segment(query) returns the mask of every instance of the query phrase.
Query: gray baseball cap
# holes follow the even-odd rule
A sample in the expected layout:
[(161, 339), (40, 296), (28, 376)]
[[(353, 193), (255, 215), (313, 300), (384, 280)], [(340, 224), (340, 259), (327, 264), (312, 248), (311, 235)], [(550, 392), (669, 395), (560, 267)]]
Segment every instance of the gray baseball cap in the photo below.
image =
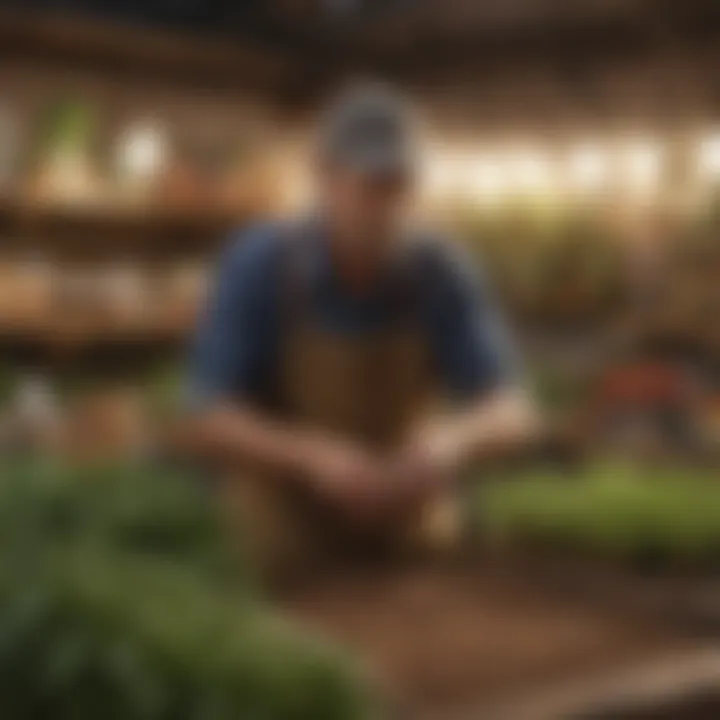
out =
[(366, 84), (352, 87), (341, 95), (329, 108), (321, 124), (317, 147), (319, 159), (324, 163), (349, 168), (370, 176), (407, 176), (414, 172), (417, 162), (417, 128), (414, 116), (408, 104), (399, 95), (386, 85)]

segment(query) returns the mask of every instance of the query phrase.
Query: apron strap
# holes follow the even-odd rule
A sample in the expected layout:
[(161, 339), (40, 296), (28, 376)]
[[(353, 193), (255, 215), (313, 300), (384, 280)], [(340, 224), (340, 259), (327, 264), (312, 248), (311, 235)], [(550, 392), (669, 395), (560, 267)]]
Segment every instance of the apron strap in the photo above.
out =
[(400, 322), (415, 324), (419, 322), (426, 305), (429, 287), (427, 281), (430, 276), (427, 255), (422, 238), (411, 236), (405, 240), (402, 255), (395, 269), (393, 291), (392, 305)]
[(315, 229), (311, 221), (306, 219), (286, 223), (281, 229), (282, 254), (280, 278), (280, 301), (282, 321), (292, 323), (306, 316), (311, 303), (312, 289), (313, 260), (312, 253), (312, 234)]

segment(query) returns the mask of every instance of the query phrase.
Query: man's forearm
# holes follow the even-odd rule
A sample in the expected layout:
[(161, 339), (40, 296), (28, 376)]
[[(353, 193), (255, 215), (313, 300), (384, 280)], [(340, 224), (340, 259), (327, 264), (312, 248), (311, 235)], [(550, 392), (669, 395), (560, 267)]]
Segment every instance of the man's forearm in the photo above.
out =
[(251, 409), (227, 403), (215, 406), (194, 416), (183, 429), (182, 446), (192, 454), (218, 464), (231, 465), (244, 464), (278, 472), (298, 472), (304, 469), (312, 437), (307, 433), (302, 432), (297, 428), (274, 421)]
[(526, 393), (519, 389), (507, 389), (474, 403), (471, 407), (426, 426), (421, 432), (423, 441), (435, 446), (435, 453), (449, 457), (451, 466), (462, 466), (476, 459), (503, 453), (520, 446), (530, 444), (538, 434), (539, 421), (534, 406)]
[(539, 432), (539, 418), (535, 407), (527, 393), (519, 389), (504, 390), (494, 396), (478, 403), (465, 414), (461, 414), (457, 421), (457, 430), (461, 457), (466, 461), (489, 454), (501, 453), (528, 445), (534, 441)]

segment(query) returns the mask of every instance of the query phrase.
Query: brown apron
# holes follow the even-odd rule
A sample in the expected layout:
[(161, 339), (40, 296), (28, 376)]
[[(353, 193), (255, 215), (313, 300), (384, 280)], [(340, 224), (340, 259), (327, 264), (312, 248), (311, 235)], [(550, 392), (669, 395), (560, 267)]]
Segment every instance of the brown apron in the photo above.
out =
[[(283, 417), (302, 427), (327, 431), (361, 444), (374, 452), (389, 453), (398, 448), (411, 430), (427, 413), (436, 396), (433, 367), (426, 335), (412, 306), (392, 327), (358, 335), (329, 331), (307, 312), (307, 299), (301, 290), (286, 293), (290, 312), (286, 313), (278, 380)], [(319, 499), (304, 495), (301, 484), (248, 471), (233, 480), (228, 489), (227, 508), (253, 553), (260, 556), (263, 563), (274, 567), (303, 566), (333, 558), (382, 554), (389, 549), (412, 543), (410, 538), (423, 536), (421, 525), (434, 516), (449, 515), (451, 502), (447, 497), (437, 501), (433, 509), (417, 509), (410, 519), (364, 532), (352, 527), (331, 508), (324, 507)], [(290, 287), (297, 287), (294, 280), (289, 280)]]

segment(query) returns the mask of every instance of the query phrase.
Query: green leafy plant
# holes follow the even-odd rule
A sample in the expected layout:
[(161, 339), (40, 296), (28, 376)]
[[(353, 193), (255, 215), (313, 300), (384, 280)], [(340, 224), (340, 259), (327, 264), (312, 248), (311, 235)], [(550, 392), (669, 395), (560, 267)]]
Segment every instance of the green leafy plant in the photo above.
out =
[(200, 486), (173, 473), (130, 467), (86, 468), (82, 471), (40, 460), (3, 462), (0, 480), (0, 691), (3, 718), (10, 720), (97, 720), (237, 720), (247, 718), (262, 720), (352, 720), (369, 716), (364, 688), (342, 653), (277, 617), (262, 602), (223, 540), (207, 495)]
[(510, 543), (542, 545), (626, 560), (651, 558), (672, 564), (712, 564), (720, 561), (720, 485), (708, 472), (668, 468), (644, 471), (635, 466), (601, 465), (563, 475), (553, 471), (532, 471), (506, 482), (484, 485), (478, 504), (477, 520), (487, 532)]

